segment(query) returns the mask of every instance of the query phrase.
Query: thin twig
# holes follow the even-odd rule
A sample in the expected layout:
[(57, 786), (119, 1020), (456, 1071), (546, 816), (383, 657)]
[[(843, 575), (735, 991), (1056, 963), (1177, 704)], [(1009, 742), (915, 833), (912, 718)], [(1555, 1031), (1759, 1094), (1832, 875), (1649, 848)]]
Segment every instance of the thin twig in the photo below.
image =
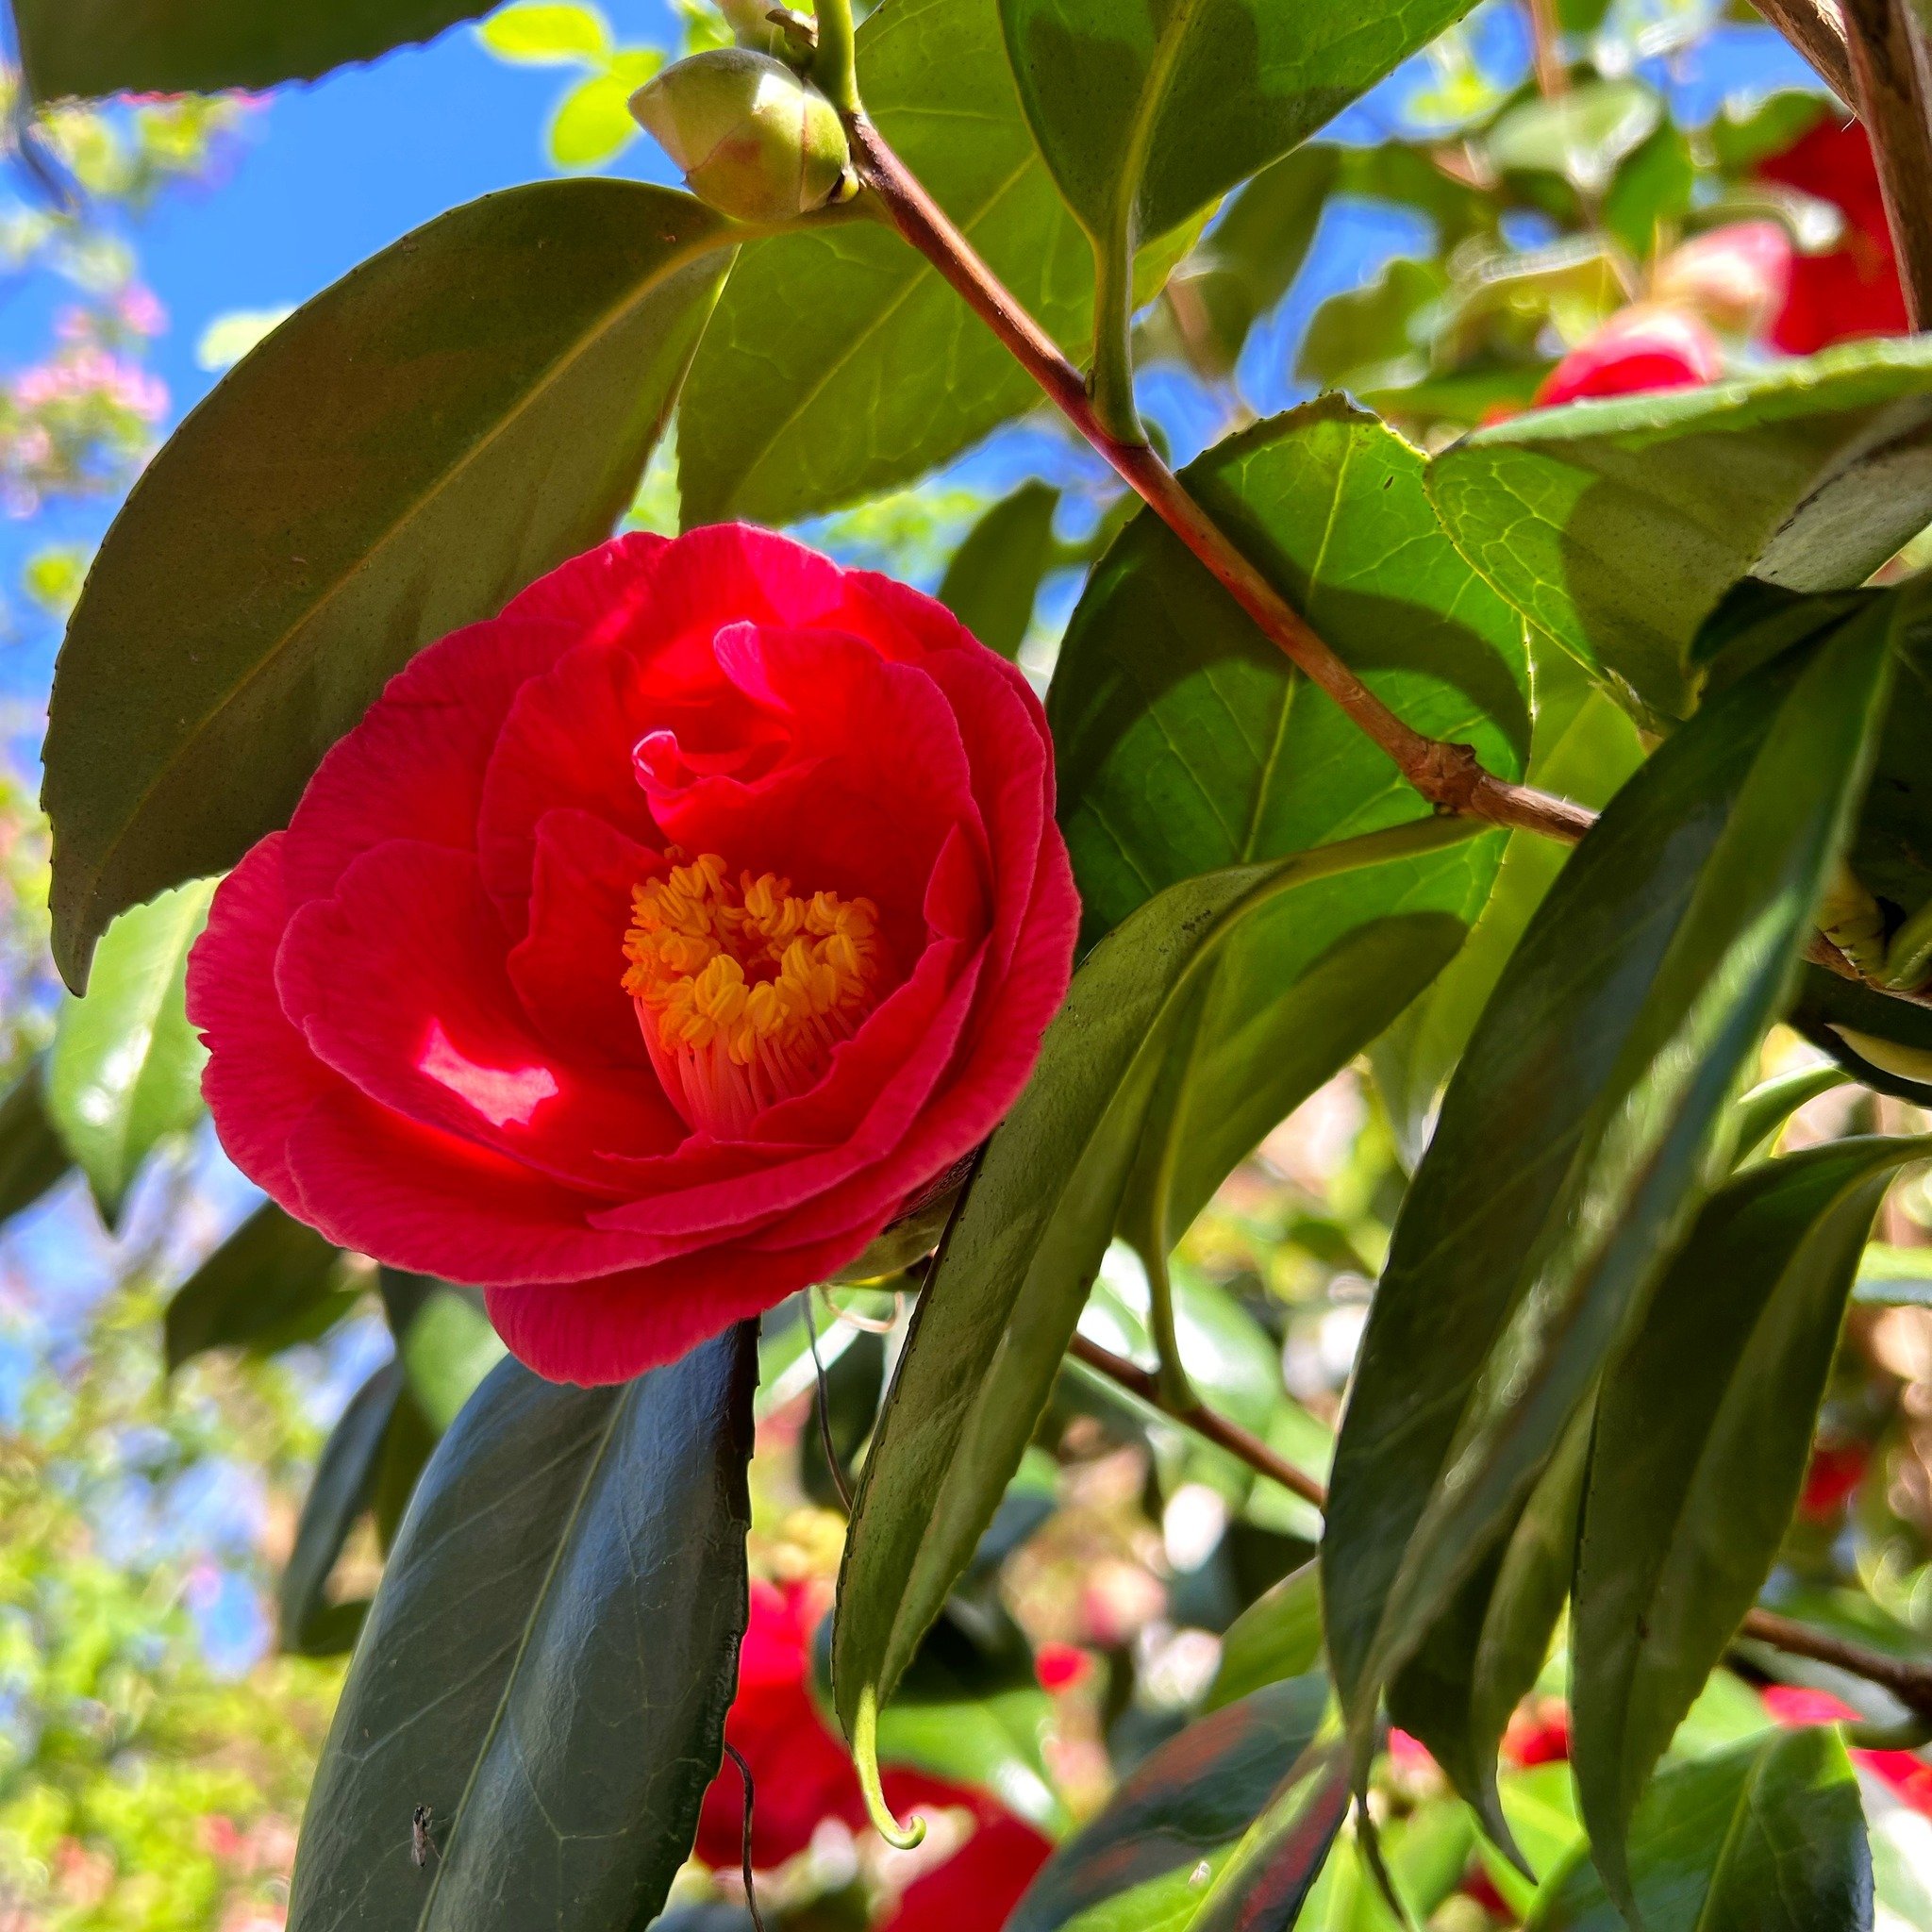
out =
[(1583, 836), (1594, 815), (1566, 800), (1498, 778), (1484, 769), (1471, 746), (1433, 740), (1414, 730), (1375, 695), (1231, 541), (1148, 444), (1119, 440), (1099, 421), (1080, 372), (1003, 284), (861, 111), (846, 117), (855, 165), (899, 231), (978, 313), (1073, 425), (1174, 531), (1274, 644), (1388, 754), (1407, 781), (1437, 808), (1574, 842)]
[(744, 1795), (741, 1840), (741, 1871), (747, 1904), (756, 1932), (766, 1932), (758, 1903), (753, 1862), (754, 1807), (755, 1796), (753, 1776), (748, 1763), (735, 1746), (726, 1740), (722, 1748), (738, 1768), (742, 1781)]
[(832, 1481), (849, 1519), (853, 1512), (854, 1499), (835, 1448), (830, 1422), (826, 1374), (820, 1354), (818, 1335), (811, 1307), (812, 1289), (807, 1288), (802, 1298), (802, 1307), (816, 1375), (815, 1407), (822, 1447), (829, 1468)]
[(1068, 1351), (1074, 1357), (1152, 1407), (1224, 1449), (1319, 1509), (1325, 1507), (1326, 1491), (1317, 1479), (1285, 1460), (1258, 1438), (1217, 1411), (1197, 1402), (1191, 1407), (1172, 1407), (1163, 1399), (1158, 1376), (1076, 1333)]
[(1558, 26), (1553, 12), (1552, 0), (1525, 0), (1531, 34), (1534, 71), (1539, 91), (1546, 99), (1555, 99), (1568, 91), (1568, 76), (1558, 43)]
[(1932, 321), (1932, 120), (1928, 120), (1924, 72), (1911, 0), (1845, 0), (1844, 20), (1856, 105), (1870, 135), (1910, 325), (1916, 332)]
[[(1158, 1410), (1168, 1415), (1324, 1511), (1327, 1491), (1316, 1478), (1285, 1460), (1256, 1436), (1203, 1404), (1184, 1413), (1161, 1402), (1157, 1379), (1151, 1373), (1076, 1334), (1068, 1354)], [(1932, 1719), (1932, 1667), (1890, 1657), (1769, 1611), (1755, 1608), (1746, 1616), (1739, 1635), (1842, 1670), (1881, 1687), (1916, 1714)]]
[(1755, 7), (1792, 43), (1847, 108), (1857, 109), (1844, 26), (1834, 0), (1754, 0)]

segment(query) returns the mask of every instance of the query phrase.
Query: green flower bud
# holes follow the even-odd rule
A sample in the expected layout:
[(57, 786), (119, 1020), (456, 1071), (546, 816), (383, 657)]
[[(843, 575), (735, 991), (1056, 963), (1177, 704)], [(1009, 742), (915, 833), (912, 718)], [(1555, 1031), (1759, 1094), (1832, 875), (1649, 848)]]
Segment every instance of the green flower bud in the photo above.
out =
[(672, 65), (635, 94), (630, 103), (633, 115), (660, 142), (694, 193), (720, 211), (746, 222), (770, 223), (814, 211), (856, 192), (844, 130), (832, 105), (782, 62), (746, 48), (704, 51)]

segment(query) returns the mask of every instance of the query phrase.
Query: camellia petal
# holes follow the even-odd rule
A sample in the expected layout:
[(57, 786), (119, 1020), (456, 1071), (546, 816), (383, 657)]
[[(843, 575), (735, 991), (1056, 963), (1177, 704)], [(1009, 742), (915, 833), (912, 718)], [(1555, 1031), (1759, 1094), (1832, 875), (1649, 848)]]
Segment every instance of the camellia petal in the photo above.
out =
[(1051, 756), (1041, 708), (1021, 676), (927, 597), (768, 533), (726, 525), (676, 540), (626, 536), (567, 563), (490, 621), (445, 638), (405, 670), (317, 773), (287, 833), (265, 840), (223, 885), (191, 966), (190, 1011), (211, 1049), (206, 1087), (218, 1131), (236, 1162), (291, 1212), (377, 1259), (483, 1287), (505, 1341), (541, 1374), (585, 1383), (630, 1377), (841, 1267), (971, 1153), (1019, 1094), (1068, 983), (1078, 908), (1053, 810)]

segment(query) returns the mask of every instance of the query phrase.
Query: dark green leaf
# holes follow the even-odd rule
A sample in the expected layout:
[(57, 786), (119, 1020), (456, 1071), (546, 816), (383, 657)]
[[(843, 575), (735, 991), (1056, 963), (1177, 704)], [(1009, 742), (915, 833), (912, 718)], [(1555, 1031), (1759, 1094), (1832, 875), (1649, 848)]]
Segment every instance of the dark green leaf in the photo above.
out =
[(345, 62), (369, 60), (396, 46), (426, 41), (454, 24), (488, 11), (489, 0), (15, 0), (14, 15), (28, 89), (37, 104), (74, 95), (98, 97), (123, 92), (165, 93), (266, 88), (288, 79), (312, 79)]
[(1468, 825), (1425, 820), (1270, 865), (1239, 868), (1185, 881), (1158, 896), (1100, 945), (1076, 975), (1066, 1004), (1048, 1030), (1031, 1083), (991, 1143), (947, 1233), (918, 1307), (868, 1457), (844, 1551), (834, 1635), (834, 1683), (840, 1718), (851, 1733), (864, 1700), (884, 1704), (989, 1524), (1046, 1404), (1083, 1303), (1112, 1233), (1150, 1092), (1161, 1073), (1175, 1015), (1231, 933), (1277, 896), (1310, 879), (1380, 861), (1407, 871), (1408, 857), (1468, 835)]
[(1317, 1736), (1328, 1695), (1326, 1677), (1319, 1673), (1267, 1686), (1191, 1724), (1149, 1756), (1124, 1781), (1104, 1809), (1054, 1854), (1008, 1918), (1006, 1932), (1046, 1932), (1106, 1909), (1109, 1925), (1158, 1924), (1163, 1905), (1204, 1896), (1191, 1878), (1203, 1859), (1217, 1867), (1226, 1859)]
[(1932, 920), (1932, 625), (1920, 624), (1903, 641), (1897, 676), (1868, 792), (1848, 862), (1857, 881), (1879, 901), (1892, 935), (1887, 967), (1904, 969), (1907, 953), (1923, 963), (1901, 982), (1910, 986), (1932, 980), (1932, 962), (1924, 961), (1924, 947), (1898, 931), (1921, 913)]
[[(481, 1927), (642, 1926), (657, 1913), (693, 1838), (700, 1797), (717, 1767), (746, 1612), (744, 1540), (756, 1333), (746, 1324), (628, 1385), (587, 1390), (548, 1385), (511, 1361), (494, 1371), (437, 1450), (391, 1552), (315, 1778), (292, 1888), (290, 1932), (355, 1925), (366, 1932), (481, 1932)], [(409, 1819), (417, 1805), (430, 1806), (437, 1855), (422, 1869), (411, 1860)]]
[[(1868, 1932), (1873, 1923), (1872, 1868), (1857, 1779), (1836, 1732), (1817, 1727), (1772, 1736), (1669, 1772), (1656, 1782), (1638, 1810), (1630, 1846), (1635, 1893), (1645, 1932)], [(1584, 1849), (1548, 1880), (1524, 1932), (1625, 1932), (1626, 1921), (1612, 1903)]]
[(1734, 1163), (1740, 1166), (1757, 1155), (1774, 1152), (1775, 1140), (1793, 1114), (1809, 1102), (1845, 1081), (1845, 1071), (1831, 1063), (1814, 1063), (1766, 1080), (1741, 1097), (1728, 1127), (1735, 1148)]
[(1805, 968), (1790, 1023), (1865, 1085), (1923, 1106), (1932, 1105), (1932, 1007), (1880, 992), (1819, 966)]
[(1206, 1697), (1206, 1707), (1214, 1710), (1265, 1685), (1306, 1674), (1321, 1664), (1323, 1645), (1319, 1570), (1311, 1561), (1284, 1576), (1243, 1610), (1224, 1635), (1219, 1667)]
[(1253, 326), (1286, 293), (1307, 258), (1329, 193), (1343, 165), (1343, 150), (1321, 143), (1305, 146), (1271, 165), (1240, 192), (1199, 245), (1171, 276), (1166, 295), (1190, 359), (1209, 375), (1231, 377)]
[(1372, 283), (1330, 296), (1313, 315), (1304, 335), (1295, 366), (1296, 379), (1327, 388), (1346, 387), (1357, 391), (1401, 386), (1426, 374), (1430, 310), (1441, 303), (1449, 287), (1447, 275), (1433, 262), (1399, 258), (1388, 263)]
[(1347, 1750), (1332, 1722), (1290, 1773), (1208, 1888), (1197, 1913), (1189, 1921), (1189, 1932), (1290, 1932), (1314, 1886), (1349, 1807), (1350, 1780)]
[(1165, 233), (1302, 141), (1464, 12), (1471, 0), (1411, 0), (1366, 10), (1347, 0), (1299, 0), (1289, 8), (1260, 0), (1170, 0), (1151, 6), (1120, 6), (1117, 0), (1000, 0), (1008, 46), (1028, 120), (1064, 196), (1098, 246), (1116, 247)]
[(802, 1484), (809, 1499), (823, 1507), (842, 1508), (843, 1498), (825, 1454), (823, 1433), (828, 1433), (841, 1475), (849, 1486), (851, 1467), (873, 1427), (882, 1392), (885, 1364), (884, 1339), (876, 1334), (858, 1333), (824, 1370), (824, 1398), (826, 1429), (822, 1433), (816, 1416), (808, 1424), (801, 1446)]
[(348, 1607), (330, 1605), (326, 1593), (327, 1583), (354, 1525), (374, 1499), (386, 1433), (405, 1384), (402, 1365), (392, 1358), (368, 1379), (351, 1399), (324, 1447), (298, 1522), (293, 1546), (283, 1572), (278, 1593), (278, 1619), (282, 1649), (297, 1654), (331, 1656), (348, 1648), (356, 1633), (342, 1617), (329, 1613)]
[(1855, 586), (1932, 519), (1932, 345), (1922, 340), (1858, 342), (1710, 387), (1541, 410), (1465, 438), (1432, 461), (1429, 488), (1452, 538), (1487, 579), (1584, 663), (1621, 687), (1640, 711), (1681, 719), (1695, 706), (1701, 678), (1689, 655), (1694, 634), (1728, 589), (1747, 575), (1806, 592)]
[(1590, 1439), (1588, 1412), (1574, 1419), (1563, 1443), (1504, 1538), (1471, 1574), (1388, 1690), (1391, 1720), (1423, 1740), (1495, 1841), (1521, 1865), (1524, 1859), (1508, 1830), (1497, 1785), (1497, 1750), (1512, 1714), (1541, 1671), (1570, 1586)]
[[(1433, 984), (1371, 1048), (1371, 1062), (1406, 1162), (1412, 1169), (1427, 1141), (1439, 1097), (1523, 931), (1569, 856), (1559, 843), (1524, 831), (1510, 836), (1493, 888), (1466, 945)], [(1599, 810), (1643, 761), (1640, 733), (1622, 708), (1593, 687), (1575, 661), (1540, 636), (1531, 638), (1534, 718), (1528, 782)]]
[(200, 1075), (207, 1053), (185, 1013), (184, 990), (188, 953), (206, 920), (216, 881), (203, 880), (163, 894), (119, 918), (101, 944), (98, 972), (85, 999), (64, 995), (45, 1074), (48, 1114), (69, 1151), (87, 1174), (104, 1218), (114, 1224), (138, 1168), (159, 1141), (190, 1127), (201, 1113)]
[(0, 1223), (19, 1214), (43, 1196), (69, 1170), (73, 1162), (49, 1115), (45, 1087), (47, 1064), (39, 1056), (26, 1066), (0, 1104)]
[(1620, 1900), (1630, 1896), (1624, 1839), (1646, 1779), (1769, 1574), (1803, 1485), (1818, 1410), (1873, 1214), (1899, 1166), (1932, 1156), (1932, 1141), (1856, 1139), (1824, 1144), (1752, 1169), (1711, 1197), (1657, 1291), (1642, 1327), (1607, 1374), (1597, 1406), (1596, 1435), (1578, 1551), (1573, 1633), (1574, 1766), (1599, 1870)]
[(113, 914), (182, 879), (224, 869), (288, 815), (321, 758), (417, 649), (461, 625), (493, 614), (524, 584), (606, 536), (630, 498), (729, 264), (721, 221), (691, 197), (638, 183), (585, 180), (517, 188), (443, 215), (353, 272), (284, 322), (187, 420), (134, 489), (94, 563), (58, 664), (46, 741), (44, 799), (54, 825), (54, 952), (70, 985), (83, 985), (94, 941)]
[[(684, 521), (688, 526), (735, 517), (779, 525), (915, 477), (1040, 401), (1040, 392), (1001, 343), (913, 250), (882, 225), (861, 222), (821, 225), (747, 248), (695, 362), (679, 416), (678, 451)], [(869, 16), (858, 31), (858, 77), (869, 111), (886, 137), (1024, 305), (1058, 341), (1078, 349), (1091, 333), (1091, 253), (1061, 203), (1024, 124), (991, 0), (894, 0)]]
[(1327, 1640), (1362, 1764), (1379, 1695), (1528, 1494), (1698, 1198), (1711, 1128), (1779, 1003), (1865, 773), (1888, 684), (1892, 607), (1875, 607), (1811, 649), (1797, 649), (1730, 688), (1670, 740), (1620, 792), (1574, 854), (1512, 956), (1444, 1098), (1441, 1123), (1407, 1192), (1366, 1331), (1338, 1449), (1323, 1557)]
[(1061, 492), (1038, 479), (1029, 480), (993, 507), (977, 523), (956, 552), (939, 590), (939, 598), (981, 642), (1009, 660), (1016, 658), (1027, 632), (1040, 585), (1056, 554), (1053, 525)]
[[(1268, 642), (1165, 525), (1143, 511), (1097, 566), (1069, 628), (1047, 703), (1058, 757), (1060, 811), (1092, 940), (1164, 886), (1212, 868), (1275, 857), (1427, 813), (1380, 752)], [(1331, 397), (1229, 439), (1188, 469), (1187, 481), (1221, 524), (1381, 696), (1421, 731), (1475, 744), (1491, 770), (1520, 773), (1527, 740), (1526, 665), (1519, 625), (1443, 538), (1423, 491), (1421, 456), (1373, 418)], [(1390, 1024), (1453, 955), (1489, 892), (1502, 841), (1486, 838), (1416, 862), (1313, 884), (1256, 919), (1230, 946), (1208, 995), (1181, 1124), (1172, 1225), (1181, 1228), (1222, 1178), (1296, 1104)]]
[(170, 1300), (164, 1321), (166, 1362), (171, 1371), (208, 1348), (244, 1345), (265, 1354), (320, 1335), (356, 1304), (356, 1287), (345, 1280), (344, 1255), (335, 1244), (268, 1202), (261, 1206), (211, 1255)]

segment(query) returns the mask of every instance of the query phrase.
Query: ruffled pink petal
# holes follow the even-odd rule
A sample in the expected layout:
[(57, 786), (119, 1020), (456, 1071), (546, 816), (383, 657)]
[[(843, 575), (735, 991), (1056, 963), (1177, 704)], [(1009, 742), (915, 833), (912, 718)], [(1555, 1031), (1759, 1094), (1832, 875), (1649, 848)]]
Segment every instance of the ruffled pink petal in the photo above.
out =
[(275, 833), (258, 842), (216, 891), (207, 924), (191, 952), (186, 983), (187, 1015), (210, 1050), (202, 1086), (220, 1141), (235, 1165), (286, 1208), (297, 1212), (299, 1195), (285, 1158), (288, 1136), (317, 1100), (340, 1083), (313, 1055), (276, 1000), (273, 967), (290, 910), (283, 874), (287, 834)]
[(685, 1135), (683, 1124), (649, 1075), (586, 1063), (559, 1053), (532, 1028), (506, 974), (506, 939), (471, 856), (399, 839), (366, 853), (344, 873), (334, 898), (308, 902), (291, 919), (277, 959), (276, 983), (283, 1009), (301, 1025), (312, 1051), (371, 1099), (419, 1123), (508, 1156), (562, 1181), (611, 1197), (618, 1191), (603, 1159), (669, 1152)]
[(412, 838), (463, 851), (473, 850), (483, 774), (492, 745), (521, 685), (546, 669), (574, 641), (571, 631), (556, 624), (501, 618), (460, 630), (423, 651), (391, 680), (359, 724), (331, 749), (313, 776), (291, 822), (285, 864), (291, 906), (331, 892), (343, 869), (363, 851), (404, 831)]
[(722, 1246), (676, 1261), (590, 1281), (491, 1290), (487, 1296), (490, 1317), (506, 1344), (527, 1367), (549, 1380), (592, 1386), (624, 1381), (677, 1357), (736, 1322), (759, 1313), (852, 1258), (838, 1242), (755, 1256)]
[(599, 1064), (634, 1070), (636, 1077), (657, 1083), (631, 998), (623, 989), (624, 941), (630, 924), (633, 888), (664, 870), (659, 855), (627, 838), (591, 813), (572, 809), (550, 812), (539, 824), (528, 934), (508, 955), (508, 974), (533, 1026), (561, 1053)]

